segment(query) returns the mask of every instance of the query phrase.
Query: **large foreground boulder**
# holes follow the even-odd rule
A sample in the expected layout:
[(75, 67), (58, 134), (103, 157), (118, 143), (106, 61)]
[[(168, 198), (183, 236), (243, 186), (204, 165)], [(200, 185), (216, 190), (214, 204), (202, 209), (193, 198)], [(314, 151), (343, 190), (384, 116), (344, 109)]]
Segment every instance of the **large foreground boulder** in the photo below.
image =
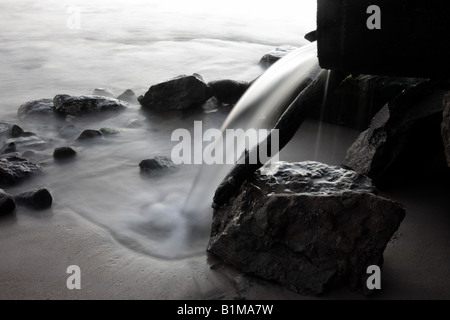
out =
[(80, 96), (60, 95), (56, 95), (53, 100), (54, 107), (57, 112), (64, 115), (79, 116), (89, 114), (109, 112), (116, 112), (121, 111), (126, 109), (127, 107), (125, 103), (117, 99), (99, 96)]
[(182, 110), (201, 106), (204, 103), (212, 96), (211, 90), (200, 75), (194, 74), (189, 76), (185, 75), (179, 76), (170, 80), (150, 87), (146, 94), (138, 98), (138, 101), (145, 110), (157, 112), (163, 112), (175, 110)]
[(450, 94), (447, 94), (444, 101), (444, 107), (442, 127), (442, 135), (445, 151), (447, 162), (448, 167), (450, 167)]
[(398, 228), (406, 212), (400, 204), (375, 195), (370, 179), (355, 172), (315, 162), (292, 163), (280, 162), (263, 168), (246, 181), (226, 205), (215, 209), (213, 217), (211, 236), (208, 251), (244, 272), (269, 280), (273, 280), (298, 293), (319, 295), (334, 287), (345, 284), (354, 289), (366, 290), (367, 268), (372, 265), (382, 266), (383, 252), (391, 237)]
[(343, 165), (367, 176), (373, 179), (376, 186), (381, 187), (404, 179), (415, 178), (422, 172), (433, 167), (443, 155), (441, 132), (440, 128), (442, 120), (444, 90), (433, 88), (425, 83), (408, 90), (382, 108), (374, 117), (368, 130), (363, 132), (348, 150)]
[(25, 159), (12, 155), (8, 155), (0, 157), (0, 186), (9, 185), (19, 182), (33, 174), (41, 171), (41, 168), (37, 165)]

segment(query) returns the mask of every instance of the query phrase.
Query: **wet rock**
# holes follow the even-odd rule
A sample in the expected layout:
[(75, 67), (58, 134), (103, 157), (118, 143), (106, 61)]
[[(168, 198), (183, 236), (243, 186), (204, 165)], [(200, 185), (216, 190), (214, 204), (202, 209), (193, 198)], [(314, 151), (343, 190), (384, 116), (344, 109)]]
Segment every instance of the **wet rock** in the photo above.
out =
[(147, 174), (156, 171), (167, 168), (172, 168), (177, 166), (172, 162), (172, 160), (167, 157), (163, 156), (156, 156), (149, 159), (144, 160), (140, 162), (139, 167), (140, 167), (142, 172)]
[(238, 102), (238, 101), (247, 90), (249, 88), (250, 84), (244, 81), (224, 80), (220, 80), (216, 81), (208, 82), (208, 86), (211, 88), (213, 96), (219, 101), (223, 103), (230, 104), (234, 104)]
[(71, 124), (69, 124), (60, 129), (59, 132), (60, 136), (66, 139), (71, 139), (76, 137), (76, 136), (80, 135), (81, 131), (73, 125)]
[(47, 141), (42, 139), (31, 133), (26, 133), (21, 136), (16, 138), (7, 139), (5, 143), (9, 146), (13, 142), (19, 150), (19, 148), (21, 149), (28, 148), (42, 150), (46, 148), (48, 144)]
[(101, 132), (103, 136), (108, 136), (120, 134), (120, 130), (119, 130), (112, 128), (101, 128), (100, 131)]
[(139, 96), (138, 101), (145, 110), (157, 112), (163, 112), (175, 110), (183, 110), (201, 106), (204, 103), (212, 96), (211, 90), (200, 75), (194, 74), (189, 76), (185, 75), (182, 75), (165, 82), (152, 86), (144, 96)]
[(291, 52), (299, 48), (297, 47), (296, 47), (288, 45), (282, 45), (269, 52), (262, 57), (259, 63), (260, 65), (264, 67), (268, 67), (270, 66)]
[(28, 102), (20, 106), (18, 110), (18, 115), (19, 119), (24, 120), (33, 117), (39, 117), (37, 116), (46, 117), (50, 116), (53, 117), (55, 116), (53, 101), (50, 99), (39, 99), (41, 100), (36, 100)]
[(93, 94), (94, 96), (111, 97), (111, 98), (115, 96), (114, 95), (109, 89), (100, 88), (96, 88), (95, 90), (94, 88)]
[(27, 137), (34, 136), (35, 134), (30, 132), (26, 132), (20, 127), (16, 125), (13, 125), (11, 129), (11, 137), (15, 138), (22, 137)]
[(100, 137), (102, 136), (102, 132), (98, 130), (94, 130), (88, 129), (89, 130), (84, 130), (76, 140), (78, 141), (83, 140), (91, 139)]
[(444, 101), (444, 106), (443, 119), (441, 127), (441, 132), (444, 145), (447, 162), (448, 167), (450, 167), (450, 94), (447, 94)]
[(380, 76), (368, 75), (348, 76), (342, 73), (332, 71), (330, 74), (328, 82), (328, 95), (324, 104), (319, 108), (315, 108), (312, 112), (310, 116), (325, 122), (353, 128), (361, 131), (366, 130), (375, 114), (387, 103), (392, 100), (404, 91), (408, 90), (428, 81), (424, 79)]
[(75, 149), (71, 147), (59, 147), (54, 150), (53, 155), (54, 158), (59, 160), (62, 159), (66, 159), (74, 157), (77, 153)]
[(125, 91), (116, 98), (119, 100), (121, 100), (132, 104), (136, 104), (138, 103), (137, 96), (133, 90), (129, 89), (128, 89)]
[(12, 126), (11, 125), (11, 124), (4, 122), (0, 122), (0, 136), (5, 135), (10, 131)]
[(145, 122), (143, 120), (139, 119), (129, 119), (125, 125), (126, 128), (134, 129), (143, 127)]
[(0, 157), (0, 186), (11, 185), (19, 182), (23, 180), (31, 175), (35, 173), (41, 172), (41, 168), (37, 165), (25, 159), (12, 155), (8, 155)]
[(6, 193), (4, 190), (0, 189), (0, 216), (3, 216), (13, 212), (15, 209), (16, 205), (14, 200), (13, 197)]
[(4, 147), (0, 149), (0, 154), (6, 154), (16, 152), (17, 148), (17, 146), (15, 142), (10, 142), (6, 144), (5, 145)]
[(103, 97), (99, 96), (77, 96), (61, 95), (57, 95), (53, 100), (55, 110), (60, 113), (65, 115), (76, 116), (80, 116), (88, 114), (111, 112), (116, 112), (121, 111), (126, 109), (127, 107), (122, 101), (112, 98)]
[(370, 192), (374, 190), (369, 178), (351, 171), (315, 162), (292, 163), (280, 162), (259, 170), (237, 190), (234, 197), (225, 205), (214, 210), (211, 235), (208, 251), (216, 255), (226, 262), (246, 273), (277, 282), (295, 292), (318, 295), (338, 286), (346, 284), (354, 289), (362, 289), (365, 285), (367, 277), (366, 270), (369, 265), (381, 265), (384, 249), (405, 215), (403, 207), (398, 203), (382, 198)]
[(45, 187), (41, 189), (35, 189), (16, 195), (14, 199), (18, 205), (23, 205), (37, 210), (46, 209), (52, 206), (53, 199), (50, 193)]
[(371, 177), (376, 185), (381, 188), (406, 179), (416, 179), (419, 175), (424, 174), (433, 167), (438, 158), (443, 158), (443, 149), (440, 128), (442, 117), (443, 107), (442, 103), (445, 91), (431, 87), (428, 83), (424, 83), (405, 92), (380, 110), (374, 117), (368, 130), (363, 132), (348, 150), (343, 165), (356, 171)]

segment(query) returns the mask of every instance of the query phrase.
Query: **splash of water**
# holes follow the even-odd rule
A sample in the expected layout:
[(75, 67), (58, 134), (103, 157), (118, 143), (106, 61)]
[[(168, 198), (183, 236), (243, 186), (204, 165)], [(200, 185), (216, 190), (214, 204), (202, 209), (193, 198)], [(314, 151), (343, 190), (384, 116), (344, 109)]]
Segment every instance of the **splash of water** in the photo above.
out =
[[(321, 70), (318, 63), (316, 44), (312, 43), (293, 52), (273, 65), (254, 83), (236, 105), (222, 126), (222, 132), (228, 129), (272, 129), (282, 114), (299, 93), (312, 81)], [(216, 188), (233, 165), (223, 165), (204, 165), (200, 171), (194, 183), (193, 187), (184, 207), (185, 214), (190, 216), (192, 225), (209, 227), (211, 212), (210, 206)], [(225, 148), (226, 153), (236, 151)]]

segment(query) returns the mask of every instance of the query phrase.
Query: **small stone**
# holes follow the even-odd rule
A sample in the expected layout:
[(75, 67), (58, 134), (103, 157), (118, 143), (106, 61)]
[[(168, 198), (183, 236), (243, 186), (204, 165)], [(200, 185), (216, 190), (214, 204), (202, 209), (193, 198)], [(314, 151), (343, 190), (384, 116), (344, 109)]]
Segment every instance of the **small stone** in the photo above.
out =
[(102, 132), (98, 130), (93, 130), (87, 129), (89, 130), (84, 130), (76, 140), (85, 140), (90, 139), (97, 138), (102, 136)]
[(297, 47), (296, 47), (288, 45), (282, 45), (269, 52), (262, 57), (259, 63), (261, 66), (268, 67), (295, 50), (299, 48)]
[(112, 97), (115, 95), (108, 89), (101, 88), (97, 88), (93, 90), (93, 95), (105, 97)]
[(138, 103), (137, 96), (133, 90), (129, 89), (128, 89), (125, 91), (116, 98), (119, 100), (121, 100), (132, 104), (136, 104)]
[(100, 131), (102, 134), (102, 135), (107, 136), (120, 134), (120, 130), (119, 130), (112, 128), (101, 128)]
[(25, 132), (22, 128), (16, 125), (13, 125), (12, 129), (11, 127), (11, 137), (16, 138), (22, 136)]
[(176, 167), (176, 166), (172, 161), (172, 160), (167, 157), (163, 156), (155, 156), (155, 157), (141, 161), (139, 165), (141, 169), (144, 173), (150, 173), (157, 170), (168, 168)]
[(42, 209), (46, 209), (52, 206), (53, 199), (50, 193), (45, 187), (41, 189), (34, 189), (20, 194), (15, 196), (14, 199), (16, 202), (18, 204), (30, 207), (38, 210)]
[(6, 193), (4, 190), (0, 189), (0, 216), (3, 216), (12, 213), (15, 209), (16, 205), (14, 200), (13, 197)]
[(215, 98), (219, 101), (223, 103), (230, 104), (234, 104), (238, 102), (238, 101), (247, 90), (250, 86), (248, 82), (231, 80), (220, 80), (216, 81), (208, 82), (208, 85), (211, 89)]
[(69, 124), (65, 126), (59, 131), (60, 136), (66, 139), (70, 139), (80, 135), (81, 131), (73, 125), (71, 124)]
[(17, 151), (17, 146), (15, 142), (7, 142), (4, 147), (0, 150), (0, 154), (5, 154), (12, 153)]
[(54, 150), (53, 157), (56, 159), (65, 159), (69, 158), (74, 157), (77, 153), (75, 149), (71, 147), (59, 147)]

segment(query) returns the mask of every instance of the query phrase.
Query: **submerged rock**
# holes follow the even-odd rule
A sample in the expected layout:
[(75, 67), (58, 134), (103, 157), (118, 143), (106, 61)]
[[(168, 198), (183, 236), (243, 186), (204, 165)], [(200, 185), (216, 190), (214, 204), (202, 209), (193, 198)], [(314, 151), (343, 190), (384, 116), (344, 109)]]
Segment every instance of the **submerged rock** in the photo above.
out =
[(26, 132), (20, 127), (16, 125), (13, 125), (11, 129), (11, 136), (12, 138), (25, 137), (35, 136), (35, 134), (30, 132)]
[(33, 174), (39, 172), (41, 172), (41, 168), (37, 165), (27, 160), (13, 155), (9, 156), (8, 155), (0, 157), (0, 186), (9, 185), (14, 184), (23, 180)]
[(27, 206), (37, 210), (44, 209), (51, 207), (53, 199), (50, 193), (45, 187), (41, 189), (35, 189), (16, 195), (14, 198), (17, 204)]
[(269, 52), (262, 57), (259, 63), (260, 65), (264, 67), (268, 67), (270, 66), (285, 56), (298, 48), (290, 45), (282, 45)]
[(215, 208), (213, 216), (212, 228), (208, 251), (246, 273), (277, 282), (296, 292), (319, 295), (334, 287), (346, 284), (355, 289), (364, 289), (367, 277), (366, 270), (369, 265), (381, 265), (384, 250), (391, 237), (398, 228), (405, 214), (403, 207), (397, 203), (374, 195), (370, 179), (355, 172), (315, 162), (292, 163), (280, 162), (261, 169), (246, 181), (225, 206)]
[(138, 103), (138, 99), (137, 96), (133, 90), (129, 89), (128, 89), (125, 91), (116, 98), (119, 100), (121, 100), (132, 104), (136, 104)]
[(444, 145), (447, 162), (448, 167), (450, 167), (450, 94), (447, 94), (444, 101), (444, 106), (443, 119), (441, 127), (441, 132)]
[(172, 160), (167, 157), (163, 156), (156, 156), (149, 159), (144, 160), (140, 162), (139, 167), (140, 167), (142, 172), (147, 174), (161, 169), (170, 168), (176, 167), (176, 166), (172, 161)]
[(115, 96), (114, 95), (109, 89), (100, 88), (96, 88), (95, 90), (94, 88), (93, 94), (94, 96), (111, 97), (111, 98)]
[(100, 131), (101, 132), (103, 136), (108, 136), (120, 134), (120, 130), (112, 128), (101, 128)]
[(103, 135), (101, 131), (97, 130), (93, 130), (89, 129), (88, 130), (84, 130), (76, 140), (78, 141), (83, 140), (91, 139), (100, 137)]
[(443, 108), (442, 103), (445, 92), (441, 90), (432, 88), (424, 84), (407, 91), (381, 109), (374, 117), (368, 130), (363, 132), (348, 150), (344, 162), (344, 166), (371, 177), (376, 185), (380, 187), (405, 179), (415, 178), (432, 166), (437, 158), (442, 157), (443, 150), (440, 129)]
[(53, 155), (54, 158), (59, 160), (61, 159), (65, 159), (74, 157), (77, 153), (75, 149), (71, 147), (59, 147), (54, 150)]
[(175, 110), (182, 110), (201, 106), (204, 103), (212, 96), (211, 90), (200, 75), (196, 74), (191, 75), (182, 75), (162, 83), (150, 87), (146, 94), (137, 98), (143, 108), (149, 111), (159, 112), (163, 112)]
[(7, 142), (0, 150), (0, 154), (6, 154), (16, 152), (17, 148), (17, 146), (15, 142)]
[(122, 101), (112, 98), (103, 97), (99, 96), (79, 96), (61, 95), (57, 95), (53, 100), (55, 110), (60, 113), (65, 115), (76, 116), (80, 116), (88, 114), (98, 113), (103, 112), (116, 112), (121, 111), (126, 109), (127, 107)]
[(19, 119), (23, 120), (27, 119), (31, 117), (41, 116), (46, 117), (55, 115), (53, 102), (52, 99), (39, 99), (41, 100), (36, 100), (28, 102), (20, 106), (18, 110), (18, 115)]
[(71, 139), (76, 137), (76, 136), (80, 135), (81, 131), (73, 125), (71, 124), (69, 124), (60, 129), (59, 132), (60, 136), (66, 139)]
[(208, 86), (211, 88), (213, 96), (219, 101), (223, 103), (230, 104), (234, 104), (238, 102), (238, 101), (247, 90), (249, 88), (250, 84), (244, 81), (226, 80), (220, 80), (216, 81), (208, 82)]
[(15, 202), (12, 196), (6, 193), (4, 190), (0, 189), (0, 216), (6, 215), (14, 211), (16, 206)]

